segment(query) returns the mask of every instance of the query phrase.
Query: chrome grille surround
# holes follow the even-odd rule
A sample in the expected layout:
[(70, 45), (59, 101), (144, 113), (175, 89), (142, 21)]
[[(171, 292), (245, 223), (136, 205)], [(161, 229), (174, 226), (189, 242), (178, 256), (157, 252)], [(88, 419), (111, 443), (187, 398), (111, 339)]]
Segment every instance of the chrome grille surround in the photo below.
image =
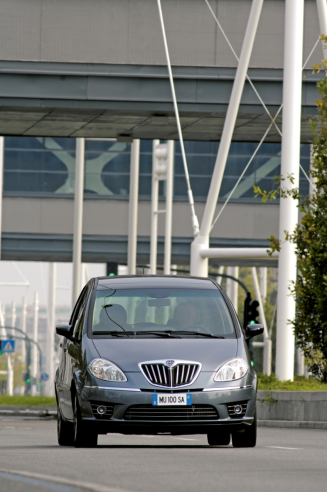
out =
[(151, 385), (168, 389), (181, 388), (188, 386), (194, 383), (200, 372), (202, 367), (201, 363), (193, 361), (179, 360), (165, 359), (163, 360), (147, 361), (139, 363), (139, 367), (145, 378)]

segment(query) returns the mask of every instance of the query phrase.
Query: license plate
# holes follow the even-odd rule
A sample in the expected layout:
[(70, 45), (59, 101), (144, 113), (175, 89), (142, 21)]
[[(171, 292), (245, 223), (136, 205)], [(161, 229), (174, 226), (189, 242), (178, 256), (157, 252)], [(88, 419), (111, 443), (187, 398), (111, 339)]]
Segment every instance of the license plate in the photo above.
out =
[(179, 393), (177, 394), (153, 394), (152, 397), (152, 405), (155, 406), (186, 406), (192, 405), (192, 395), (189, 393), (181, 394), (183, 393)]

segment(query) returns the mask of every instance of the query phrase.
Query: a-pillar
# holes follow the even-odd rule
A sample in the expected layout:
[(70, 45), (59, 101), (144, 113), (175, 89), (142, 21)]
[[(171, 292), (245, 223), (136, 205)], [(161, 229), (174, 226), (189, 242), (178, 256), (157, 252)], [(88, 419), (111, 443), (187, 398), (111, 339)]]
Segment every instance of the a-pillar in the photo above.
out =
[[(304, 0), (285, 0), (285, 7), (284, 67), (283, 97), (283, 127), (281, 165), (281, 174), (285, 179), (282, 187), (299, 187), (300, 137), (302, 90), (302, 67), (303, 33)], [(289, 323), (295, 316), (295, 302), (289, 291), (292, 282), (296, 281), (297, 268), (296, 264), (295, 245), (285, 240), (285, 231), (293, 232), (298, 221), (298, 214), (297, 201), (291, 197), (280, 200), (279, 223), (279, 238), (281, 242), (281, 250), (279, 254), (278, 268), (277, 331), (276, 354), (276, 375), (281, 380), (293, 380), (294, 374), (294, 336), (292, 327)], [(293, 175), (295, 183), (291, 184), (287, 178), (289, 175)]]

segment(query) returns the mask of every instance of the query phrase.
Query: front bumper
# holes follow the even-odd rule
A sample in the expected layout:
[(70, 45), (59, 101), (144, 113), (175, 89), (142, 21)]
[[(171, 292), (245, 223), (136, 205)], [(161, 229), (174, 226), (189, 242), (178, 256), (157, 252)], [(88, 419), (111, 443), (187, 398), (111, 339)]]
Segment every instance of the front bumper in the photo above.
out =
[[(126, 418), (126, 413), (130, 407), (142, 405), (152, 406), (152, 395), (156, 391), (109, 387), (84, 386), (79, 396), (81, 415), (85, 424), (100, 434), (119, 432), (123, 434), (146, 434), (169, 433), (178, 435), (185, 434), (205, 434), (216, 429), (228, 428), (232, 432), (253, 424), (256, 400), (256, 388), (254, 384), (242, 388), (224, 389), (216, 390), (212, 388), (208, 390), (191, 390), (192, 398), (192, 406), (210, 406), (217, 410), (217, 418), (208, 420), (199, 418), (185, 419), (154, 420), (150, 418), (139, 420), (130, 420)], [(228, 405), (243, 402), (246, 408), (245, 415), (239, 418), (229, 416)], [(111, 417), (96, 415), (92, 409), (97, 402), (101, 404), (111, 405), (112, 411)], [(163, 391), (158, 389), (158, 393), (176, 394), (189, 392), (180, 390)]]

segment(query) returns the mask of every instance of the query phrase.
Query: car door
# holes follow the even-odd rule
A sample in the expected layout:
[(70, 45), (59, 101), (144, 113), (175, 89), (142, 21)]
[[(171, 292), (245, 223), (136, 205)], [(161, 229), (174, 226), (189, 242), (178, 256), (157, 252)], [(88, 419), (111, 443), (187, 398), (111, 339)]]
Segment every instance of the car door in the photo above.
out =
[[(64, 349), (65, 361), (63, 379), (63, 410), (65, 418), (71, 420), (73, 419), (73, 411), (71, 393), (71, 384), (73, 376), (73, 367), (76, 361), (77, 353), (77, 348), (74, 342), (66, 339)], [(89, 291), (89, 285), (84, 287), (84, 288), (76, 304), (70, 321), (72, 333), (75, 335), (84, 310), (85, 310), (86, 303)]]

